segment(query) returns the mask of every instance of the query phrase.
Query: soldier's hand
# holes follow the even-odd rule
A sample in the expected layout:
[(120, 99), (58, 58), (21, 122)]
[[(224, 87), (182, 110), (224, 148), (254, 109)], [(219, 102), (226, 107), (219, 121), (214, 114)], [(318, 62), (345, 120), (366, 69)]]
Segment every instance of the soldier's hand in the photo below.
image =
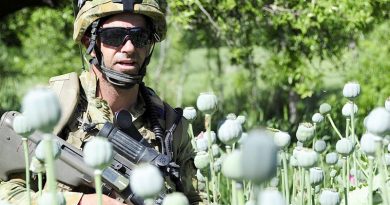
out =
[[(97, 204), (97, 194), (85, 194), (81, 199), (78, 205), (93, 205)], [(106, 195), (103, 195), (102, 198), (102, 204), (105, 205), (126, 205)]]

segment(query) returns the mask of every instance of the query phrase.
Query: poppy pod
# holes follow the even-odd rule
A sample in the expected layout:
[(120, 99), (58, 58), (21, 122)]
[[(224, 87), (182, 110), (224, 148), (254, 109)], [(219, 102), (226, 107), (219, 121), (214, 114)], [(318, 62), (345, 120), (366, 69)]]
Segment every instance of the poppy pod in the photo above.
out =
[(243, 178), (243, 168), (239, 165), (241, 165), (242, 155), (241, 151), (237, 150), (235, 150), (229, 154), (228, 153), (226, 157), (223, 161), (222, 166), (222, 174), (228, 178), (238, 181), (241, 181)]
[(15, 117), (13, 121), (13, 128), (15, 132), (19, 134), (23, 137), (26, 138), (31, 134), (32, 134), (34, 130), (33, 129), (31, 125), (26, 117), (22, 115), (19, 115)]
[(388, 111), (383, 107), (378, 107), (371, 111), (365, 120), (365, 126), (368, 132), (381, 136), (386, 134), (390, 132), (390, 112)]
[(183, 110), (183, 117), (185, 117), (189, 122), (193, 122), (196, 118), (197, 115), (196, 110), (194, 107), (185, 107)]
[(201, 151), (197, 153), (194, 159), (194, 163), (196, 168), (200, 169), (204, 169), (204, 168), (208, 167), (209, 163), (210, 163), (209, 161), (209, 157), (208, 153), (204, 151)]
[(37, 146), (35, 150), (35, 154), (36, 158), (42, 162), (45, 162), (46, 158), (45, 153), (45, 143), (52, 143), (52, 147), (51, 145), (52, 150), (52, 154), (54, 158), (54, 159), (58, 158), (61, 152), (61, 148), (59, 143), (54, 137), (52, 134), (44, 134), (43, 136), (44, 140), (41, 141)]
[(28, 92), (26, 96), (23, 98), (22, 105), (22, 113), (25, 115), (29, 122), (31, 127), (34, 129), (38, 129), (44, 132), (48, 133), (52, 132), (55, 125), (59, 122), (61, 115), (61, 109), (59, 101), (55, 93), (47, 88), (40, 87), (32, 90)]
[(323, 190), (321, 194), (320, 193), (319, 201), (321, 205), (337, 205), (341, 202), (340, 201), (339, 193), (333, 190)]
[(360, 84), (356, 82), (349, 82), (345, 84), (343, 90), (343, 96), (349, 99), (353, 99), (359, 96), (360, 92)]
[(340, 154), (345, 157), (350, 155), (353, 151), (353, 144), (350, 140), (346, 138), (341, 138), (343, 139), (338, 140), (336, 144), (336, 151)]
[(143, 164), (138, 167), (134, 169), (130, 176), (130, 183), (132, 191), (137, 195), (145, 199), (153, 198), (159, 194), (162, 189), (164, 184), (164, 180), (158, 168), (155, 166), (148, 164)]
[(218, 139), (222, 142), (227, 145), (231, 145), (238, 141), (240, 139), (242, 132), (242, 127), (241, 123), (234, 119), (230, 119), (228, 118), (222, 123), (218, 130)]
[(334, 152), (332, 152), (327, 154), (326, 155), (325, 160), (327, 164), (331, 165), (335, 165), (338, 161), (338, 154)]
[(369, 156), (373, 156), (372, 157), (376, 155), (376, 151), (377, 149), (380, 145), (380, 143), (379, 143), (381, 139), (380, 137), (371, 133), (366, 133), (364, 134), (363, 134), (360, 141), (361, 149), (361, 150)]
[(259, 129), (257, 129), (250, 132), (247, 138), (244, 142), (242, 146), (242, 158), (241, 163), (243, 170), (244, 178), (250, 180), (256, 184), (260, 184), (267, 180), (271, 179), (276, 173), (277, 163), (277, 148), (275, 144), (273, 139), (267, 131)]
[(200, 93), (200, 94), (197, 99), (197, 107), (202, 113), (207, 114), (212, 114), (216, 111), (218, 103), (218, 101), (217, 97), (214, 93), (210, 92), (206, 92), (204, 93)]
[(300, 167), (307, 168), (307, 169), (312, 167), (316, 164), (318, 159), (318, 155), (314, 150), (308, 149), (304, 149), (299, 152), (298, 151), (297, 158), (298, 164)]
[(310, 183), (313, 187), (314, 186), (318, 185), (322, 183), (324, 178), (324, 172), (321, 168), (317, 167), (313, 167), (315, 168), (310, 168), (309, 173)]
[(168, 194), (164, 199), (162, 205), (189, 205), (189, 202), (187, 198), (183, 193), (179, 192), (173, 192), (175, 193)]
[(279, 131), (274, 134), (274, 141), (277, 146), (281, 149), (285, 148), (286, 147), (290, 144), (291, 136), (286, 132)]
[(312, 117), (312, 122), (314, 123), (318, 123), (322, 122), (324, 118), (322, 114), (320, 113), (315, 113)]
[(354, 115), (357, 113), (358, 109), (357, 105), (351, 102), (347, 102), (346, 105), (345, 103), (342, 109), (342, 115), (346, 117), (348, 117), (352, 116), (352, 110)]
[(317, 153), (321, 153), (325, 151), (327, 146), (326, 142), (323, 140), (317, 140), (314, 145), (314, 149)]
[(331, 105), (330, 105), (327, 103), (322, 103), (319, 108), (319, 112), (324, 115), (325, 114), (329, 113), (331, 110)]
[(32, 157), (29, 170), (32, 171), (34, 173), (44, 173), (45, 171), (45, 166), (43, 162), (39, 160), (35, 157)]
[(102, 170), (108, 166), (110, 164), (113, 157), (113, 150), (112, 145), (106, 138), (100, 137), (94, 137), (93, 139), (86, 143), (86, 144), (83, 150), (84, 154), (84, 160), (86, 164), (94, 168), (94, 169), (98, 169)]
[(314, 124), (309, 123), (305, 122), (307, 123), (300, 123), (297, 130), (296, 135), (297, 139), (301, 142), (304, 143), (309, 141), (313, 139), (314, 135), (315, 129), (313, 125)]
[(285, 205), (286, 203), (281, 193), (275, 188), (268, 188), (260, 192), (258, 199), (259, 200), (258, 204), (264, 205), (262, 204), (282, 205)]

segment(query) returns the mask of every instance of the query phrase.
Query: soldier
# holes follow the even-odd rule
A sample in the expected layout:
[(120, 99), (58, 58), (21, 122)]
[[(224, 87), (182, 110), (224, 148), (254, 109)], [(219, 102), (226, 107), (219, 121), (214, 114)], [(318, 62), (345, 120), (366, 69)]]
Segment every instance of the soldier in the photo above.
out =
[[(172, 163), (177, 164), (180, 180), (176, 180), (166, 177), (166, 187), (169, 191), (180, 191), (184, 193), (192, 204), (198, 204), (200, 198), (195, 187), (195, 169), (193, 163), (194, 152), (187, 134), (187, 122), (182, 116), (180, 110), (174, 109), (158, 98), (154, 91), (144, 85), (142, 81), (148, 64), (153, 52), (154, 44), (165, 39), (166, 29), (165, 10), (167, 6), (165, 0), (78, 0), (79, 11), (74, 24), (74, 32), (73, 37), (75, 41), (84, 45), (91, 57), (89, 71), (85, 71), (79, 76), (75, 73), (50, 78), (50, 85), (59, 97), (62, 107), (62, 117), (59, 124), (55, 127), (54, 133), (76, 147), (82, 149), (86, 142), (100, 130), (106, 121), (114, 121), (115, 115), (118, 111), (125, 110), (131, 112), (133, 123), (144, 137), (161, 152), (168, 155), (172, 155)], [(16, 178), (0, 184), (0, 200), (7, 200), (15, 204), (22, 204), (26, 194), (24, 180)], [(58, 187), (64, 194), (68, 204), (95, 204), (97, 196), (89, 191), (79, 187), (71, 187), (59, 182)], [(103, 199), (103, 204), (123, 204), (105, 195)], [(165, 135), (167, 129), (173, 134), (168, 140)], [(36, 204), (37, 195), (33, 193), (32, 197)]]

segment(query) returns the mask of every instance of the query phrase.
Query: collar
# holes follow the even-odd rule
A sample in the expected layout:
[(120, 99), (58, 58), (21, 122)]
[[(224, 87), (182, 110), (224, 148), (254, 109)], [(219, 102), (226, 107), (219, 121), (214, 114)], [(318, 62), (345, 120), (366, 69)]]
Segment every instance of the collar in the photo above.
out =
[(79, 78), (81, 83), (81, 85), (86, 95), (88, 102), (90, 102), (96, 95), (98, 79), (96, 75), (94, 75), (88, 71), (83, 70)]
[(142, 117), (144, 114), (146, 110), (146, 105), (144, 100), (140, 92), (139, 91), (137, 101), (135, 105), (128, 110), (132, 116), (132, 120), (135, 127), (139, 129), (139, 128), (143, 127), (144, 123), (142, 119)]
[[(79, 78), (81, 83), (81, 87), (82, 87), (86, 95), (88, 102), (88, 104), (92, 104), (93, 108), (94, 107), (100, 108), (102, 106), (95, 106), (95, 104), (99, 104), (97, 105), (103, 104), (103, 105), (108, 103), (105, 100), (98, 97), (96, 97), (97, 90), (97, 86), (98, 78), (93, 74), (88, 71), (83, 71), (80, 76)], [(146, 109), (146, 104), (140, 92), (139, 91), (136, 104), (128, 110), (132, 116), (132, 120), (136, 127), (138, 128), (143, 126), (142, 120), (140, 119), (143, 114), (145, 113)], [(109, 117), (110, 121), (112, 121), (112, 117)], [(92, 121), (96, 121), (93, 118)]]

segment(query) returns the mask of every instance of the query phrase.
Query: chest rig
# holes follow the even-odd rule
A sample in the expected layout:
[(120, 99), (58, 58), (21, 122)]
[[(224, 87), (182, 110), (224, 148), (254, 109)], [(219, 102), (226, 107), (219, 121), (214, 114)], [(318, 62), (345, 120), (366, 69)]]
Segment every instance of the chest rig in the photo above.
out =
[[(61, 102), (66, 98), (67, 104), (62, 104), (64, 112), (74, 112), (68, 113), (62, 115), (68, 119), (61, 119), (62, 125), (56, 127), (56, 134), (81, 150), (84, 144), (99, 132), (103, 126), (105, 122), (113, 122), (115, 125), (115, 115), (109, 107), (106, 101), (96, 97), (96, 89), (97, 81), (96, 77), (87, 72), (83, 72), (77, 80), (74, 79), (77, 74), (73, 73), (57, 77), (51, 79), (51, 86), (56, 92), (59, 97)], [(168, 189), (180, 191), (181, 186), (180, 181), (179, 167), (175, 162), (176, 156), (173, 156), (173, 139), (175, 131), (181, 119), (182, 113), (181, 109), (174, 109), (159, 99), (153, 90), (142, 84), (140, 86), (139, 101), (133, 110), (129, 110), (133, 119), (133, 123), (143, 137), (160, 152), (171, 159), (169, 176), (166, 176), (166, 184)], [(68, 90), (75, 90), (70, 97)], [(73, 108), (68, 107), (73, 105)]]

